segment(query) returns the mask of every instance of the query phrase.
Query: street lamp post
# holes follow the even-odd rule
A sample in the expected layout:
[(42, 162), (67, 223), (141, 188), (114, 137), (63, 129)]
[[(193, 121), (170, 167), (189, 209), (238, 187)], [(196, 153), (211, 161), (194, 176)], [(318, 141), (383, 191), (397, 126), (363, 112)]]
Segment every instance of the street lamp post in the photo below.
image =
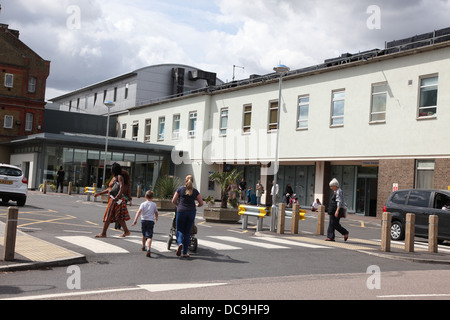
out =
[(279, 166), (279, 142), (280, 124), (280, 120), (282, 100), (282, 91), (283, 75), (290, 71), (289, 67), (279, 64), (281, 65), (275, 66), (273, 70), (280, 75), (279, 84), (279, 92), (278, 109), (277, 122), (276, 145), (275, 158), (273, 187), (274, 191), (272, 195), (271, 221), (270, 231), (275, 233), (278, 212), (277, 207), (277, 193), (280, 191), (278, 187), (278, 192), (277, 191), (277, 185), (278, 181), (277, 181)]
[(102, 183), (102, 190), (105, 190), (106, 188), (105, 180), (106, 178), (107, 157), (108, 148), (109, 136), (110, 114), (110, 109), (116, 105), (112, 102), (105, 102), (104, 105), (108, 108), (107, 119), (106, 139), (105, 148), (104, 161), (104, 165)]

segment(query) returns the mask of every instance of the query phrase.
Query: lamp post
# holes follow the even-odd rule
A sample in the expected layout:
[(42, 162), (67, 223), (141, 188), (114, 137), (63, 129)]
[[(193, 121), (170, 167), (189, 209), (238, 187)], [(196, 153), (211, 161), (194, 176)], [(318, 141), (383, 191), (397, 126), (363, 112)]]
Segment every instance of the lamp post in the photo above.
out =
[(110, 109), (116, 105), (112, 102), (104, 102), (104, 105), (108, 108), (107, 119), (106, 139), (105, 148), (104, 161), (104, 165), (102, 183), (102, 190), (106, 189), (105, 181), (106, 177), (106, 173), (107, 155), (109, 138), (109, 134), (110, 114)]
[[(279, 84), (279, 92), (278, 109), (277, 122), (276, 145), (275, 157), (274, 174), (273, 187), (274, 191), (272, 197), (271, 220), (271, 224), (270, 231), (275, 233), (278, 212), (277, 207), (277, 185), (278, 181), (277, 181), (279, 166), (279, 142), (280, 124), (280, 120), (282, 100), (282, 89), (283, 75), (290, 71), (289, 67), (280, 64), (272, 69), (280, 75)], [(279, 194), (279, 188), (278, 189)]]

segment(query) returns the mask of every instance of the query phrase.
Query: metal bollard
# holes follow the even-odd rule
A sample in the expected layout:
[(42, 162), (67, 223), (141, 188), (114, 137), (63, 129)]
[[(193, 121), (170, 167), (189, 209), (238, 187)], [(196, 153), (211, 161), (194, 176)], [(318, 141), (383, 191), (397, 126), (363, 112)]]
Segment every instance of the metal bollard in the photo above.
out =
[(406, 216), (405, 237), (405, 251), (408, 252), (414, 252), (414, 248), (415, 228), (415, 215), (410, 213), (409, 212)]
[(280, 203), (279, 206), (278, 224), (277, 229), (277, 233), (280, 234), (284, 234), (285, 232), (285, 212), (286, 204), (284, 203)]
[(141, 187), (139, 184), (137, 187), (137, 198), (140, 199), (141, 197)]
[(429, 252), (432, 253), (438, 253), (438, 229), (439, 217), (436, 215), (430, 215), (429, 220)]
[(17, 230), (18, 216), (19, 211), (17, 207), (9, 207), (8, 210), (6, 227), (5, 231), (4, 244), (3, 261), (13, 261), (14, 259)]
[(317, 232), (318, 235), (324, 235), (325, 214), (325, 206), (321, 205), (323, 206), (319, 206), (318, 215)]
[(384, 252), (390, 252), (391, 250), (391, 235), (392, 217), (392, 213), (386, 212), (384, 212), (382, 218), (382, 231), (381, 250)]
[(291, 234), (298, 234), (299, 232), (299, 208), (300, 208), (299, 204), (294, 204), (292, 207), (292, 213), (291, 230)]
[(43, 187), (43, 193), (46, 194), (47, 192), (47, 182), (48, 181), (44, 180)]
[(71, 195), (72, 193), (72, 187), (73, 183), (71, 182), (69, 182), (68, 187), (68, 195)]

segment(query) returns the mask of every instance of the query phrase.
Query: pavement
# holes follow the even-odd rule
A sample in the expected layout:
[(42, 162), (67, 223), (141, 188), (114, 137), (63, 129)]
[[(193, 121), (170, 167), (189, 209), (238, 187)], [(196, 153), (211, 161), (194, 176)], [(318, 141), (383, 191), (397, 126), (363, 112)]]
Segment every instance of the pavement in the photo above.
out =
[[(17, 232), (14, 261), (3, 261), (4, 244), (5, 224), (0, 221), (0, 272), (11, 272), (73, 265), (87, 263), (86, 257), (78, 253), (37, 238), (30, 235), (19, 230)], [(450, 251), (435, 253), (437, 254), (429, 253), (426, 245), (416, 245), (413, 253), (405, 251), (404, 245), (396, 243), (391, 243), (391, 252), (381, 252), (381, 241), (353, 238), (351, 234), (347, 243), (340, 239), (335, 242), (326, 242), (326, 245), (355, 251), (384, 258), (407, 261), (418, 263), (450, 264)], [(324, 236), (316, 235), (300, 231), (299, 234), (290, 234), (290, 223), (286, 222), (285, 234), (280, 235), (266, 230), (260, 232), (256, 232), (255, 236), (267, 237), (267, 236), (284, 238), (299, 241), (325, 245)], [(376, 224), (381, 225), (380, 218), (360, 216), (353, 214), (349, 214), (347, 218), (350, 222), (365, 224)], [(311, 211), (307, 210), (307, 215), (315, 215)]]

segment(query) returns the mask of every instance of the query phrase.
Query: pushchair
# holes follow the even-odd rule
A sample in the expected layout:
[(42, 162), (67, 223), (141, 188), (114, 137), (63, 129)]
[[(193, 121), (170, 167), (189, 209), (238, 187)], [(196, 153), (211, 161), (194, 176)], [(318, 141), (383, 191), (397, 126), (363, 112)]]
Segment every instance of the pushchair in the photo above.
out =
[[(167, 250), (170, 250), (172, 244), (176, 244), (177, 243), (176, 234), (176, 215), (177, 213), (175, 212), (168, 238), (167, 243)], [(189, 249), (191, 252), (196, 253), (197, 251), (198, 244), (198, 240), (196, 237), (197, 231), (197, 227), (194, 222), (194, 224), (191, 229), (190, 240)]]

